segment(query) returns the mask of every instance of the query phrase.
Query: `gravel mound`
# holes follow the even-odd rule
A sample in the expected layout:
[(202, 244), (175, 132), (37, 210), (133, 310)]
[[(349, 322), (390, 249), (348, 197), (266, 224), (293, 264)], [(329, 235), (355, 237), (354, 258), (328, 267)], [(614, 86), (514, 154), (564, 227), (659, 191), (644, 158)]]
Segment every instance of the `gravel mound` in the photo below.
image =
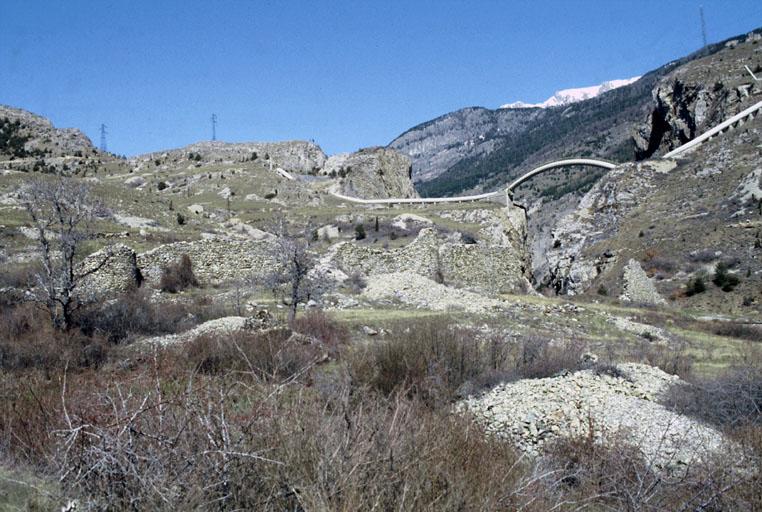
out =
[(416, 308), (433, 310), (437, 311), (458, 310), (473, 313), (484, 313), (501, 309), (505, 306), (504, 302), (496, 299), (491, 299), (470, 291), (445, 286), (413, 272), (395, 272), (397, 273), (379, 274), (368, 277), (367, 286), (363, 292), (363, 297), (370, 300), (381, 302), (389, 302), (396, 301)]
[(213, 334), (224, 334), (245, 329), (247, 326), (247, 318), (240, 316), (230, 316), (216, 319), (205, 322), (187, 331), (180, 333), (143, 339), (141, 343), (152, 344), (165, 345), (190, 342), (202, 335)]
[(728, 443), (718, 431), (688, 417), (673, 413), (656, 401), (674, 384), (682, 382), (679, 378), (652, 367), (640, 364), (619, 364), (616, 369), (621, 376), (599, 375), (590, 369), (556, 377), (540, 379), (528, 379), (500, 385), (479, 397), (470, 397), (456, 404), (456, 411), (470, 411), (491, 433), (511, 439), (522, 451), (532, 455), (539, 455), (548, 443), (560, 437), (588, 436), (592, 427), (593, 435), (601, 441), (617, 433), (639, 448), (647, 459), (660, 469), (682, 467), (727, 447)]

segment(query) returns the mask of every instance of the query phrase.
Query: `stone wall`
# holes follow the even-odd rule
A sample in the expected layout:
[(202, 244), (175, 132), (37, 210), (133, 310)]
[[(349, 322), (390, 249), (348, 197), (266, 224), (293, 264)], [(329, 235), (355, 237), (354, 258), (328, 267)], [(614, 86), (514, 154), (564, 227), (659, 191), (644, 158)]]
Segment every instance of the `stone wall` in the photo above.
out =
[(511, 205), (503, 209), (443, 212), (442, 216), (465, 222), (483, 223), (478, 242), (470, 244), (453, 241), (453, 237), (440, 237), (434, 228), (423, 228), (416, 239), (405, 247), (386, 250), (350, 242), (343, 242), (335, 252), (332, 262), (346, 274), (357, 272), (367, 275), (374, 275), (409, 271), (450, 285), (496, 293), (507, 293), (525, 290), (529, 282), (531, 265), (525, 243), (526, 233), (526, 219), (521, 208)]
[(90, 271), (95, 271), (83, 279), (79, 286), (80, 292), (86, 295), (112, 295), (124, 292), (139, 286), (142, 280), (142, 276), (137, 265), (135, 252), (129, 247), (123, 244), (114, 244), (90, 255), (84, 259), (78, 270), (81, 275)]
[(638, 261), (634, 259), (630, 259), (623, 272), (623, 286), (624, 290), (620, 298), (623, 302), (630, 302), (641, 305), (661, 305), (666, 304), (666, 300), (659, 294), (653, 281), (647, 275)]
[(192, 261), (194, 273), (202, 284), (207, 285), (242, 279), (262, 278), (272, 270), (273, 261), (269, 254), (273, 242), (266, 240), (235, 240), (216, 238), (187, 242), (180, 242), (164, 245), (137, 256), (137, 264), (147, 282), (152, 285), (157, 284), (161, 276), (162, 267), (175, 262), (184, 254), (188, 255)]

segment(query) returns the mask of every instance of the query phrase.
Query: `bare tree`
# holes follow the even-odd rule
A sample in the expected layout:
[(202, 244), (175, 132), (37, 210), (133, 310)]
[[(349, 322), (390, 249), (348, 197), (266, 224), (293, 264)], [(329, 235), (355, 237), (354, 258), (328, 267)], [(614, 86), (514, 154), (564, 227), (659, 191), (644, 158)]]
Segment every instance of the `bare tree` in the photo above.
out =
[(91, 198), (90, 191), (85, 185), (61, 178), (55, 181), (35, 181), (23, 187), (20, 193), (21, 202), (29, 215), (36, 231), (38, 247), (42, 263), (42, 269), (36, 276), (36, 284), (30, 291), (30, 298), (46, 308), (56, 329), (67, 330), (72, 326), (73, 314), (82, 303), (76, 292), (82, 280), (99, 271), (108, 262), (109, 256), (106, 252), (103, 259), (82, 269), (80, 264), (83, 242), (92, 237), (92, 224), (95, 219), (105, 215), (105, 210)]
[(272, 230), (276, 237), (271, 253), (272, 258), (276, 264), (273, 270), (265, 279), (266, 286), (274, 290), (286, 287), (290, 299), (289, 310), (289, 324), (295, 319), (299, 304), (307, 303), (309, 300), (318, 298), (323, 292), (327, 285), (327, 277), (316, 267), (317, 259), (309, 248), (308, 237), (303, 234), (297, 235), (290, 233), (285, 219), (281, 218), (276, 220), (275, 224)]

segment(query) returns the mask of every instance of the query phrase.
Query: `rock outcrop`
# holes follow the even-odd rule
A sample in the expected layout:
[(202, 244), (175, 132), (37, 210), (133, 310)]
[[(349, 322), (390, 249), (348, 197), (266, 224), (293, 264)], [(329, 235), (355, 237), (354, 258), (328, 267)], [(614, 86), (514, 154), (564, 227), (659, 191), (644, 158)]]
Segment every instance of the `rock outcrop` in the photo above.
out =
[(418, 197), (411, 180), (412, 168), (409, 158), (391, 149), (380, 148), (366, 148), (354, 153), (345, 153), (332, 156), (326, 162), (320, 173), (338, 179), (338, 192), (344, 195), (367, 199), (390, 198), (407, 198)]
[[(55, 128), (50, 120), (22, 109), (15, 108), (0, 104), (0, 120), (6, 119), (12, 123), (19, 122), (19, 134), (24, 141), (23, 150), (31, 156), (37, 155), (47, 157), (80, 156), (94, 155), (96, 151), (90, 139), (78, 129), (70, 128), (63, 129)], [(0, 152), (0, 157), (4, 156)], [(18, 156), (28, 156), (23, 154)]]
[(671, 469), (685, 467), (709, 454), (728, 448), (730, 444), (718, 431), (695, 420), (670, 411), (658, 401), (671, 386), (682, 382), (679, 378), (647, 365), (629, 363), (618, 365), (613, 375), (591, 370), (585, 370), (557, 377), (523, 380), (499, 385), (480, 397), (471, 397), (459, 403), (456, 409), (470, 412), (492, 433), (512, 440), (518, 448), (530, 454), (541, 454), (547, 444), (560, 437), (594, 436), (602, 441), (613, 436), (634, 444), (659, 469)]
[[(251, 160), (263, 161), (267, 164), (272, 163), (273, 169), (280, 168), (288, 172), (303, 174), (313, 174), (323, 167), (327, 157), (316, 143), (304, 141), (260, 142), (230, 143), (219, 141), (203, 141), (181, 148), (138, 156), (131, 160), (132, 166), (138, 166), (158, 160), (160, 162), (166, 161), (175, 162), (186, 160), (193, 162), (214, 163), (237, 163), (242, 161)], [(189, 155), (193, 156), (192, 160)]]
[(667, 152), (687, 142), (757, 101), (762, 93), (762, 85), (754, 82), (744, 69), (744, 64), (752, 63), (755, 42), (752, 34), (727, 45), (718, 53), (705, 56), (679, 67), (660, 80), (652, 92), (653, 105), (644, 124), (635, 129), (633, 134), (638, 158), (645, 158)]

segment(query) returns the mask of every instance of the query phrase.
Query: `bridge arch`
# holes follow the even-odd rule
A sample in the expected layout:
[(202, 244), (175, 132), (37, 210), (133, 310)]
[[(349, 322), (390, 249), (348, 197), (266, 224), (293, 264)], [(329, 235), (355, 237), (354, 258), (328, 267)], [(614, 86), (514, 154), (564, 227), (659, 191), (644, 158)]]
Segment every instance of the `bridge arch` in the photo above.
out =
[(561, 160), (542, 165), (526, 173), (512, 182), (507, 188), (508, 191), (512, 191), (518, 186), (536, 175), (555, 168), (578, 165), (598, 167), (606, 169), (613, 169), (618, 165), (616, 164), (601, 160), (589, 159), (568, 159), (566, 160)]

